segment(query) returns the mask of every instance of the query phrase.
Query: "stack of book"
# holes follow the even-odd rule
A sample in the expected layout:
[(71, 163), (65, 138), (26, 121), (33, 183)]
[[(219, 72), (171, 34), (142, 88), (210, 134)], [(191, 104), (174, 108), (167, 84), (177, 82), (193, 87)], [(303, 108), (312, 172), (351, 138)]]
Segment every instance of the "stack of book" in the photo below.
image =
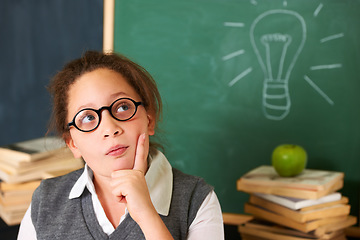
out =
[(15, 225), (20, 223), (26, 211), (29, 206), (33, 192), (40, 184), (40, 180), (34, 180), (36, 181), (31, 181), (23, 183), (15, 184), (8, 183), (4, 182), (0, 182), (0, 215), (3, 220), (9, 225)]
[(74, 158), (70, 150), (64, 145), (62, 140), (56, 137), (44, 137), (0, 147), (0, 217), (9, 225), (14, 225), (19, 224), (26, 211), (30, 204), (32, 195), (34, 191), (39, 185), (41, 180), (50, 176), (52, 177), (68, 173), (84, 166), (83, 160)]
[(274, 239), (278, 240), (325, 239), (346, 239), (344, 229), (355, 224), (357, 221), (356, 217), (350, 215), (350, 207), (347, 197), (341, 195), (338, 191), (343, 187), (344, 179), (344, 174), (341, 172), (305, 169), (301, 174), (295, 177), (285, 178), (278, 175), (272, 166), (261, 166), (249, 172), (242, 177), (237, 182), (237, 190), (249, 193), (250, 197), (244, 208), (245, 212), (252, 215), (254, 219), (239, 226), (239, 230), (243, 239)]

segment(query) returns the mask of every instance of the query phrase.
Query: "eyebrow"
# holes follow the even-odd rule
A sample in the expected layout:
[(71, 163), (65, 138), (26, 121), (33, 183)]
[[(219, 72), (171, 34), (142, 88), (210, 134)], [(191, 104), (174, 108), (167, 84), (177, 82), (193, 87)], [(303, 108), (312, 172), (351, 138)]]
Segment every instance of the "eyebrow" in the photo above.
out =
[[(111, 103), (109, 105), (114, 102), (117, 98), (126, 97), (130, 97), (129, 95), (124, 92), (118, 92), (111, 94), (109, 97), (109, 99), (113, 99)], [(92, 103), (87, 103), (89, 104), (81, 105), (78, 109), (77, 107), (76, 114), (80, 111), (84, 109), (90, 108), (95, 109), (95, 105)], [(101, 105), (100, 109), (102, 107)]]
[(128, 95), (124, 92), (116, 92), (118, 93), (114, 93), (110, 95), (110, 99), (111, 98), (119, 97), (123, 95), (129, 97), (129, 95)]

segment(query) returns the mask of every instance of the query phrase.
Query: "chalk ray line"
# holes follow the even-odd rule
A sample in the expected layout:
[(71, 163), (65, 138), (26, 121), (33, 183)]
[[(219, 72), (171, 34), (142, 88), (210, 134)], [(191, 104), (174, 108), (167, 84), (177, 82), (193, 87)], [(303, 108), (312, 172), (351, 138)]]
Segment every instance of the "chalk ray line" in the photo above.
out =
[(327, 101), (330, 105), (334, 105), (334, 103), (320, 88), (306, 75), (304, 75), (304, 78), (309, 84), (311, 86)]
[(243, 27), (246, 25), (244, 23), (238, 22), (224, 22), (224, 26), (229, 27)]
[(324, 38), (320, 40), (320, 43), (322, 43), (332, 40), (339, 38), (344, 37), (344, 33), (338, 33), (340, 34), (335, 34)]
[(323, 5), (321, 2), (318, 7), (316, 9), (313, 14), (315, 18), (316, 17), (317, 17), (323, 6)]
[(245, 50), (240, 50), (235, 52), (234, 52), (223, 57), (222, 60), (225, 61), (237, 56), (238, 56), (245, 53)]
[(310, 67), (310, 70), (317, 70), (328, 69), (341, 68), (342, 66), (342, 64), (331, 64), (327, 65), (322, 65), (314, 66)]
[(252, 68), (250, 67), (241, 73), (236, 77), (228, 84), (229, 86), (230, 87), (231, 87), (237, 82), (248, 74), (252, 71)]

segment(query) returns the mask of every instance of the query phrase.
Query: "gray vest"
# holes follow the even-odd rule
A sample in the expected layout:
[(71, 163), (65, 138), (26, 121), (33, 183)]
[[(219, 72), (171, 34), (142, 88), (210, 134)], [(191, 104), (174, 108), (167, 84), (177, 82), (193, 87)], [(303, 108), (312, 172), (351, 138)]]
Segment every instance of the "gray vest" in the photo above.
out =
[[(40, 186), (36, 190), (33, 195), (31, 213), (32, 221), (36, 231), (38, 240), (45, 240), (65, 239), (78, 240), (101, 239), (134, 240), (145, 239), (141, 229), (129, 214), (109, 237), (103, 231), (96, 218), (94, 211), (90, 193), (86, 189), (80, 198), (70, 199), (68, 197), (72, 187), (80, 176), (83, 170), (82, 169), (61, 177), (51, 179), (43, 180)], [(168, 216), (160, 216), (172, 235), (174, 239), (186, 239), (189, 227), (195, 217), (200, 206), (205, 198), (212, 189), (203, 179), (185, 174), (173, 168), (173, 192), (169, 214)]]

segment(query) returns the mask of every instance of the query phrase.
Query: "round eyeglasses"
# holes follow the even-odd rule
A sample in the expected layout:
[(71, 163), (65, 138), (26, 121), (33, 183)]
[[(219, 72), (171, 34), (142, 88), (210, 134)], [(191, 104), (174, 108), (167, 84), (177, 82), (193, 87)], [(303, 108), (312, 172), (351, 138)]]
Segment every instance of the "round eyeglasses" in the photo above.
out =
[(73, 126), (77, 129), (83, 132), (89, 132), (95, 130), (99, 125), (101, 121), (101, 112), (104, 110), (108, 110), (113, 118), (119, 121), (126, 121), (132, 118), (136, 114), (138, 106), (142, 105), (142, 102), (136, 102), (129, 98), (121, 98), (116, 100), (109, 106), (103, 106), (97, 110), (89, 108), (82, 109), (77, 113), (71, 122), (67, 124), (68, 127)]

